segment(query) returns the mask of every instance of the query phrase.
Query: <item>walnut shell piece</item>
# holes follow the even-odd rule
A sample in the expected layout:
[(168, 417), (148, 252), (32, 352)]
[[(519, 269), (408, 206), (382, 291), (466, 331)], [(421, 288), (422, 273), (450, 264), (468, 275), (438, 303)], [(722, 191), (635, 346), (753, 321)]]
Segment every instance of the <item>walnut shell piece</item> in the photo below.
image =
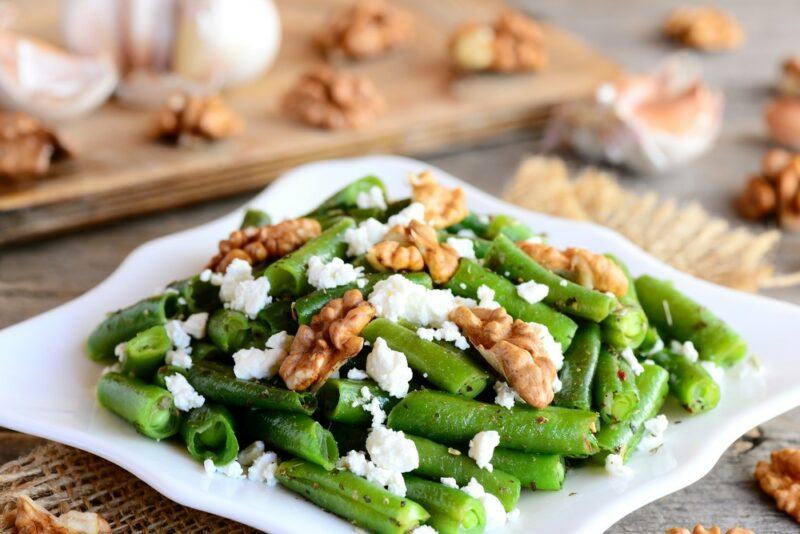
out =
[(388, 52), (409, 40), (413, 23), (410, 14), (383, 0), (362, 0), (342, 10), (336, 12), (318, 34), (315, 39), (317, 45), (326, 56), (340, 55), (354, 60), (376, 57)]
[(365, 76), (333, 70), (325, 65), (307, 72), (301, 76), (285, 95), (283, 101), (284, 110), (291, 116), (309, 125), (332, 130), (361, 128), (370, 124), (384, 112), (385, 106), (383, 98), (370, 80)]
[(771, 149), (763, 156), (761, 173), (750, 177), (747, 182), (743, 191), (736, 200), (736, 208), (742, 217), (752, 220), (761, 220), (771, 216), (776, 216), (780, 225), (787, 229), (794, 230), (800, 229), (800, 154), (794, 153), (780, 149)]
[(718, 51), (738, 48), (744, 41), (744, 31), (736, 19), (728, 13), (716, 7), (710, 6), (687, 6), (675, 9), (667, 17), (663, 26), (663, 30), (666, 37), (684, 46), (706, 51)]
[(436, 229), (445, 228), (461, 221), (467, 216), (469, 212), (464, 191), (460, 187), (450, 188), (440, 185), (431, 171), (427, 171), (416, 174), (411, 174), (408, 179), (412, 189), (412, 200), (425, 205), (425, 221)]
[(544, 36), (541, 26), (534, 20), (517, 11), (505, 11), (491, 24), (481, 24), (473, 22), (465, 23), (456, 30), (451, 38), (450, 45), (451, 62), (459, 69), (465, 71), (490, 71), (506, 73), (540, 71), (548, 65), (548, 57), (544, 42)]
[(22, 495), (17, 498), (15, 525), (17, 534), (110, 534), (111, 530), (109, 524), (99, 514), (88, 512), (69, 511), (58, 518), (37, 504), (26, 495)]
[(11, 112), (0, 112), (0, 179), (7, 179), (13, 182), (19, 182), (24, 181), (47, 174), (53, 162), (73, 157), (71, 151), (66, 147), (57, 134), (35, 118), (21, 113)]
[(292, 342), (288, 355), (281, 365), (279, 373), (289, 389), (296, 391), (315, 390), (322, 386), (329, 376), (337, 370), (349, 359), (358, 354), (363, 346), (364, 340), (359, 334), (375, 315), (375, 309), (370, 303), (364, 300), (360, 291), (356, 289), (348, 290), (341, 298), (330, 301), (312, 319), (309, 325), (301, 325)]
[(169, 97), (164, 107), (157, 116), (157, 137), (164, 141), (177, 144), (191, 144), (200, 141), (213, 141), (230, 137), (240, 132), (244, 127), (244, 121), (231, 109), (227, 106), (221, 97), (215, 95), (211, 96), (195, 96), (179, 93)]
[(585, 249), (571, 247), (562, 251), (552, 246), (539, 243), (531, 243), (522, 241), (517, 243), (521, 250), (541, 265), (585, 287), (603, 292), (610, 292), (619, 297), (627, 295), (629, 283), (626, 275), (618, 265), (606, 256)]
[(219, 251), (209, 262), (205, 267), (223, 273), (234, 259), (241, 259), (253, 265), (264, 262), (269, 258), (281, 257), (299, 248), (310, 240), (320, 235), (322, 230), (320, 224), (317, 220), (308, 218), (299, 218), (260, 228), (250, 227), (233, 231), (228, 238), (221, 241), (218, 247)]
[(763, 491), (774, 498), (778, 508), (800, 522), (800, 449), (786, 448), (771, 452), (770, 461), (759, 461), (756, 466), (754, 476)]
[(554, 395), (552, 384), (557, 375), (557, 371), (541, 341), (531, 325), (523, 321), (513, 319), (502, 307), (493, 309), (459, 306), (451, 312), (449, 317), (464, 333), (490, 365), (501, 374), (526, 403), (537, 408), (544, 408), (552, 402)]

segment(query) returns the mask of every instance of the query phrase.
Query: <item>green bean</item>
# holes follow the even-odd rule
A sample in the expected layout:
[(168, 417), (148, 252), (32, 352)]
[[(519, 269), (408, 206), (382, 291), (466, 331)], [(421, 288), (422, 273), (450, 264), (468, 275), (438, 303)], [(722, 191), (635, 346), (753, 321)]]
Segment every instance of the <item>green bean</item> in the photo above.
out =
[(209, 361), (221, 360), (226, 355), (213, 344), (202, 341), (194, 340), (191, 345), (192, 349), (191, 356), (194, 363), (206, 360)]
[[(313, 316), (319, 312), (329, 301), (342, 297), (349, 289), (359, 289), (366, 298), (371, 292), (376, 283), (393, 275), (395, 273), (378, 273), (365, 276), (366, 284), (362, 287), (355, 283), (339, 286), (335, 288), (317, 290), (296, 300), (292, 307), (299, 324), (308, 324)], [(432, 281), (428, 273), (404, 273), (403, 276), (411, 281), (432, 289)]]
[(294, 334), (298, 327), (297, 323), (292, 319), (292, 310), (293, 304), (289, 301), (275, 301), (267, 306), (258, 313), (256, 321), (265, 325), (268, 332), (268, 337), (278, 332), (285, 331), (290, 334)]
[(440, 483), (427, 480), (406, 474), (405, 479), (407, 490), (407, 496), (424, 507), (431, 516), (427, 523), (440, 534), (477, 534), (483, 532), (486, 522), (486, 515), (482, 503), (461, 490), (445, 486)]
[(121, 360), (121, 370), (142, 379), (149, 380), (160, 366), (163, 365), (166, 353), (172, 348), (172, 342), (163, 325), (156, 325), (140, 332), (131, 340), (126, 343)]
[(618, 265), (628, 279), (628, 292), (623, 296), (618, 298), (619, 304), (602, 323), (604, 341), (618, 350), (629, 348), (634, 349), (641, 345), (647, 333), (649, 324), (646, 315), (639, 302), (634, 281), (626, 265), (613, 255), (605, 254), (608, 258)]
[(413, 202), (409, 197), (404, 199), (396, 200), (387, 203), (387, 208), (382, 216), (384, 217), (379, 218), (380, 222), (387, 222), (389, 217), (398, 213), (409, 206)]
[(370, 322), (360, 334), (373, 345), (378, 337), (383, 338), (391, 349), (404, 353), (411, 368), (418, 373), (425, 376), (426, 380), (445, 391), (473, 398), (485, 389), (489, 376), (481, 367), (465, 353), (453, 347), (439, 344), (419, 338), (414, 331), (383, 318), (378, 318)]
[(183, 374), (194, 389), (208, 400), (229, 406), (257, 408), (311, 414), (316, 410), (316, 399), (311, 393), (297, 392), (256, 382), (237, 379), (230, 368), (209, 362), (198, 362), (189, 369), (167, 366), (160, 368), (157, 374), (157, 382), (163, 382), (163, 378), (177, 372)]
[(328, 379), (320, 389), (317, 395), (322, 415), (330, 421), (355, 425), (369, 425), (372, 419), (372, 415), (359, 404), (354, 402), (361, 398), (362, 389), (366, 387), (372, 397), (377, 398), (382, 409), (389, 410), (396, 402), (376, 385), (372, 380)]
[(599, 356), (601, 343), (601, 336), (600, 327), (595, 323), (581, 323), (575, 336), (569, 348), (564, 354), (563, 366), (559, 373), (562, 384), (561, 390), (555, 395), (554, 404), (561, 407), (585, 410), (592, 410), (592, 386)]
[(664, 343), (655, 327), (651, 325), (646, 332), (643, 340), (637, 349), (637, 352), (641, 355), (647, 356), (652, 353), (659, 352), (664, 349)]
[(132, 424), (139, 433), (156, 440), (165, 439), (177, 433), (179, 429), (181, 419), (170, 392), (163, 388), (145, 383), (138, 379), (118, 373), (111, 372), (102, 376), (96, 386), (98, 402), (104, 407)]
[(242, 429), (252, 440), (262, 440), (276, 448), (330, 470), (334, 468), (339, 458), (339, 454), (336, 442), (331, 432), (323, 428), (319, 422), (304, 414), (262, 410), (248, 410), (242, 414)]
[(600, 351), (593, 386), (593, 396), (595, 404), (603, 421), (608, 423), (625, 422), (634, 412), (639, 402), (639, 396), (636, 388), (635, 377), (630, 365), (620, 356), (603, 346)]
[(511, 511), (517, 504), (520, 493), (520, 481), (514, 476), (497, 468), (490, 472), (485, 469), (478, 467), (474, 460), (466, 455), (439, 443), (414, 435), (406, 434), (407, 438), (415, 442), (419, 458), (419, 467), (412, 472), (416, 475), (439, 482), (442, 477), (451, 477), (455, 479), (459, 486), (466, 486), (473, 477), (484, 487), (485, 491), (494, 495), (499, 499), (507, 511)]
[(250, 336), (250, 322), (247, 316), (243, 313), (238, 311), (226, 309), (219, 309), (211, 314), (208, 320), (207, 327), (207, 334), (210, 341), (218, 348), (226, 354), (231, 354), (246, 346)]
[(276, 471), (276, 478), (286, 488), (298, 494), (324, 509), (344, 518), (358, 526), (379, 534), (401, 534), (409, 532), (429, 518), (429, 514), (422, 506), (407, 498), (397, 496), (346, 470), (326, 471), (315, 464), (295, 459), (280, 463)]
[(729, 367), (742, 360), (747, 354), (747, 346), (744, 340), (724, 322), (707, 309), (694, 301), (674, 287), (671, 282), (663, 281), (645, 275), (636, 279), (636, 289), (642, 306), (651, 324), (655, 325), (663, 338), (683, 341), (692, 341), (699, 353), (701, 359), (711, 361), (723, 367)]
[(324, 201), (308, 215), (314, 215), (323, 214), (329, 211), (338, 209), (343, 210), (353, 208), (357, 208), (357, 199), (359, 194), (369, 192), (373, 187), (377, 187), (383, 192), (384, 200), (386, 197), (386, 190), (382, 181), (378, 178), (374, 176), (367, 176), (354, 181), (335, 193)]
[(509, 449), (497, 448), (494, 452), (491, 462), (495, 469), (500, 469), (505, 472), (512, 473), (519, 479), (522, 486), (534, 490), (561, 490), (565, 477), (565, 463), (562, 456), (554, 454), (532, 454)]
[(446, 393), (428, 390), (412, 391), (394, 407), (388, 417), (388, 427), (446, 443), (466, 443), (482, 430), (496, 430), (500, 435), (500, 446), (525, 452), (557, 454), (569, 457), (583, 457), (596, 453), (597, 445), (593, 434), (597, 427), (597, 414), (588, 411), (554, 407), (538, 410), (523, 405), (509, 409), (493, 404), (488, 404)]
[(293, 252), (281, 258), (267, 267), (263, 275), (270, 280), (270, 294), (278, 296), (288, 295), (296, 297), (307, 293), (310, 286), (307, 280), (307, 264), (310, 257), (317, 256), (326, 261), (336, 257), (344, 257), (347, 246), (343, 241), (344, 232), (356, 225), (352, 218), (344, 218), (324, 231), (320, 235)]
[(475, 233), (476, 237), (484, 238), (486, 237), (490, 222), (489, 218), (486, 216), (479, 215), (471, 211), (466, 217), (459, 222), (446, 228), (446, 231), (451, 234), (456, 234), (462, 230), (469, 230)]
[(505, 236), (513, 241), (519, 241), (531, 238), (539, 235), (519, 220), (509, 215), (497, 215), (492, 217), (486, 232), (486, 238), (493, 239), (501, 235)]
[(365, 444), (370, 430), (368, 427), (332, 422), (328, 428), (333, 435), (337, 443), (339, 450), (343, 452), (348, 451), (361, 451), (365, 450)]
[(640, 394), (640, 401), (634, 413), (628, 421), (603, 426), (596, 436), (602, 451), (592, 458), (597, 463), (603, 463), (608, 454), (620, 454), (626, 462), (630, 455), (635, 449), (642, 435), (644, 422), (656, 416), (663, 406), (668, 390), (669, 374), (662, 367), (652, 364), (645, 364), (643, 372), (636, 378), (636, 384)]
[(444, 287), (451, 290), (455, 295), (471, 298), (476, 298), (479, 287), (485, 285), (495, 292), (494, 300), (502, 306), (513, 317), (528, 322), (534, 322), (542, 324), (547, 327), (554, 339), (559, 342), (564, 350), (568, 347), (577, 329), (577, 324), (570, 318), (554, 310), (543, 303), (529, 303), (518, 295), (515, 285), (510, 281), (470, 260), (462, 259), (456, 272)]
[(569, 315), (598, 322), (603, 321), (618, 304), (617, 299), (613, 296), (581, 286), (560, 276), (539, 264), (518, 247), (511, 239), (501, 234), (493, 240), (491, 249), (486, 258), (486, 265), (491, 269), (502, 274), (516, 283), (531, 281), (546, 285), (549, 291), (543, 301), (560, 311)]
[(126, 308), (110, 314), (90, 335), (87, 345), (89, 357), (93, 360), (98, 361), (114, 359), (114, 350), (119, 343), (130, 340), (139, 332), (155, 325), (163, 324), (177, 312), (178, 306), (178, 294), (170, 291), (158, 296), (151, 297)]
[(225, 406), (206, 403), (201, 407), (190, 410), (182, 424), (180, 432), (187, 446), (188, 451), (192, 457), (199, 461), (210, 459), (217, 465), (224, 465), (236, 459), (239, 449), (239, 445), (235, 434), (233, 417)]
[(272, 221), (270, 215), (266, 212), (262, 210), (253, 208), (248, 208), (245, 213), (240, 228), (241, 229), (252, 227), (258, 228), (270, 225)]
[(198, 275), (179, 281), (171, 283), (168, 287), (177, 291), (183, 299), (184, 304), (181, 305), (185, 312), (191, 314), (202, 312), (209, 312), (219, 308), (222, 306), (219, 296), (219, 287), (211, 283), (200, 280), (199, 275)]
[(704, 367), (697, 362), (693, 362), (684, 356), (668, 350), (664, 350), (651, 356), (654, 361), (669, 372), (669, 386), (670, 392), (686, 410), (692, 413), (701, 413), (711, 410), (718, 404), (720, 396), (720, 387)]

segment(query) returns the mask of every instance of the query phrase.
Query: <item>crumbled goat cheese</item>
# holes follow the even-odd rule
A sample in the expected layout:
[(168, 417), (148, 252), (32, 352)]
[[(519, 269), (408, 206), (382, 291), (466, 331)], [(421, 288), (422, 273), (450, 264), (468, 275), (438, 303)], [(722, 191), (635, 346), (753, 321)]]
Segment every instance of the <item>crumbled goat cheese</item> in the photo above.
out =
[(722, 385), (725, 375), (725, 370), (721, 367), (711, 361), (701, 361), (700, 364), (708, 372), (711, 377), (718, 385)]
[(104, 367), (101, 373), (103, 376), (109, 373), (116, 372), (120, 372), (121, 370), (121, 364), (118, 362), (112, 365)]
[(459, 305), (474, 306), (474, 301), (454, 296), (450, 290), (434, 289), (428, 289), (421, 285), (415, 283), (400, 275), (395, 274), (376, 283), (368, 299), (375, 308), (377, 316), (385, 318), (395, 322), (402, 319), (419, 326), (429, 326), (440, 327), (448, 318), (449, 313)]
[(438, 534), (438, 531), (430, 525), (422, 525), (415, 528), (411, 531), (411, 534)]
[(357, 256), (365, 254), (376, 244), (381, 241), (388, 231), (388, 226), (373, 218), (369, 218), (358, 225), (357, 227), (346, 230), (343, 236), (343, 241), (348, 244), (347, 256)]
[(363, 289), (367, 284), (368, 282), (366, 278), (360, 278), (356, 280), (356, 284), (359, 289)]
[(372, 428), (376, 428), (383, 425), (386, 420), (387, 416), (383, 410), (379, 398), (373, 396), (371, 392), (367, 386), (363, 386), (360, 391), (360, 395), (352, 401), (351, 407), (360, 407), (372, 415)]
[(307, 274), (309, 284), (318, 289), (329, 289), (354, 282), (363, 275), (364, 267), (354, 267), (352, 264), (346, 263), (340, 258), (336, 257), (327, 262), (318, 256), (313, 256), (309, 259)]
[(629, 476), (634, 473), (632, 468), (625, 465), (622, 456), (618, 454), (610, 454), (606, 457), (605, 464), (605, 468), (608, 473), (614, 476)]
[(500, 438), (498, 432), (491, 430), (478, 432), (470, 441), (468, 455), (473, 459), (479, 467), (485, 469), (490, 472), (493, 472), (493, 467), (491, 463), (495, 448), (500, 444)]
[(209, 315), (207, 312), (201, 312), (190, 315), (185, 321), (182, 321), (181, 325), (183, 331), (192, 337), (199, 340), (205, 338), (206, 334), (206, 328)]
[(169, 350), (165, 356), (165, 362), (166, 364), (186, 369), (192, 368), (193, 363), (192, 357), (183, 349), (177, 349), (175, 350)]
[(687, 359), (692, 362), (696, 362), (698, 360), (699, 354), (692, 342), (693, 341), (687, 341), (682, 343), (674, 340), (670, 344), (670, 350), (678, 354), (682, 355)]
[(441, 477), (440, 479), (440, 483), (445, 486), (448, 487), (455, 489), (459, 489), (458, 486), (456, 479), (451, 477)]
[(423, 223), (425, 222), (425, 206), (418, 202), (413, 202), (408, 206), (389, 218), (386, 225), (391, 228), (397, 225), (404, 226), (408, 226), (413, 219)]
[(182, 374), (177, 373), (164, 378), (168, 390), (173, 396), (173, 401), (176, 407), (182, 411), (186, 411), (203, 406), (205, 399), (202, 395), (198, 394)]
[(276, 470), (278, 466), (278, 458), (275, 452), (268, 451), (263, 453), (254, 460), (247, 470), (247, 478), (252, 481), (263, 482), (270, 487), (275, 486), (277, 482), (275, 475)]
[(182, 349), (188, 353), (191, 353), (190, 343), (191, 345), (191, 337), (184, 329), (180, 320), (169, 320), (164, 326), (173, 346), (178, 349)]
[(368, 374), (364, 371), (356, 368), (351, 368), (347, 373), (347, 378), (353, 380), (365, 380), (368, 378)]
[(382, 426), (371, 430), (366, 441), (366, 448), (373, 463), (382, 468), (402, 473), (411, 471), (419, 467), (419, 456), (414, 442), (406, 437), (402, 431), (396, 431)]
[(271, 336), (266, 342), (266, 349), (260, 349), (253, 347), (240, 350), (233, 354), (235, 376), (240, 379), (257, 379), (270, 378), (277, 373), (281, 364), (286, 357), (294, 337), (283, 331)]
[(490, 309), (500, 308), (500, 305), (494, 301), (495, 291), (485, 285), (481, 285), (477, 291), (477, 296), (479, 300), (478, 307)]
[(620, 355), (625, 362), (630, 366), (633, 373), (636, 377), (644, 371), (643, 367), (636, 357), (632, 349), (628, 347), (623, 350)]
[(496, 394), (494, 401), (497, 404), (503, 407), (510, 409), (514, 407), (516, 401), (519, 397), (517, 393), (504, 381), (497, 381), (494, 386), (494, 390)]
[(445, 242), (456, 251), (459, 257), (474, 260), (476, 259), (473, 242), (471, 239), (454, 237), (448, 237)]
[(469, 348), (469, 344), (466, 338), (460, 332), (457, 325), (451, 321), (445, 321), (440, 328), (427, 328), (421, 327), (417, 329), (416, 333), (419, 338), (429, 341), (440, 340), (454, 342), (455, 346), (461, 350), (465, 350)]
[(542, 301), (549, 294), (549, 287), (546, 285), (538, 283), (534, 281), (527, 281), (516, 286), (517, 294), (529, 303), (536, 303)]
[(211, 475), (217, 473), (232, 478), (240, 479), (244, 478), (242, 466), (235, 460), (232, 461), (222, 466), (218, 466), (214, 464), (213, 460), (207, 458), (204, 462), (204, 468), (207, 474)]
[(495, 495), (486, 492), (481, 484), (475, 478), (471, 478), (468, 484), (460, 489), (472, 497), (477, 499), (483, 504), (486, 516), (486, 530), (489, 531), (504, 526), (507, 521), (507, 516), (503, 505)]
[(563, 383), (562, 382), (558, 376), (555, 376), (551, 384), (551, 387), (554, 393), (559, 393), (563, 387)]
[(377, 186), (373, 186), (367, 191), (359, 192), (356, 198), (356, 204), (358, 208), (363, 209), (376, 208), (382, 210), (387, 210), (387, 205), (385, 199), (383, 190)]
[(367, 357), (366, 368), (367, 374), (378, 383), (380, 388), (397, 398), (402, 398), (408, 393), (410, 381), (413, 375), (412, 371), (407, 362), (405, 354), (391, 349), (383, 338), (379, 337), (375, 341), (373, 348)]
[(366, 456), (363, 452), (349, 451), (347, 455), (341, 458), (339, 462), (339, 466), (347, 469), (354, 474), (365, 478), (370, 482), (385, 488), (390, 492), (399, 496), (404, 497), (406, 493), (406, 488), (402, 473), (377, 466), (374, 462), (366, 460)]
[(659, 337), (658, 337), (652, 347), (647, 351), (642, 353), (643, 356), (650, 356), (658, 353), (664, 350), (665, 346), (663, 340)]
[(535, 235), (523, 240), (527, 243), (536, 244), (541, 244), (544, 242), (543, 237), (542, 235)]
[(532, 327), (540, 342), (540, 344), (544, 349), (545, 354), (553, 363), (556, 369), (559, 370), (562, 368), (564, 359), (561, 345), (555, 340), (546, 326), (539, 323), (529, 322), (528, 324)]
[(252, 443), (247, 447), (239, 452), (237, 460), (243, 467), (248, 467), (253, 464), (255, 460), (265, 452), (265, 445), (263, 441), (257, 440)]
[(210, 282), (212, 278), (213, 272), (209, 269), (205, 269), (200, 273), (199, 278), (199, 280), (206, 283)]
[(661, 414), (653, 418), (649, 419), (644, 422), (644, 426), (645, 432), (638, 446), (638, 449), (652, 452), (658, 449), (664, 442), (664, 434), (668, 427), (669, 422), (665, 415)]
[(473, 239), (477, 237), (476, 233), (471, 229), (467, 228), (461, 228), (456, 234), (457, 236), (467, 238), (473, 238)]
[(271, 303), (273, 299), (269, 294), (271, 288), (269, 280), (265, 277), (259, 277), (258, 279), (241, 281), (235, 286), (233, 299), (226, 303), (230, 309), (245, 313), (251, 319), (255, 319), (259, 312), (267, 305)]
[(126, 343), (124, 342), (120, 342), (122, 343), (117, 344), (114, 349), (114, 353), (117, 358), (120, 362), (125, 358)]
[(238, 258), (232, 261), (228, 266), (224, 274), (211, 273), (209, 280), (212, 284), (220, 286), (220, 299), (224, 302), (228, 302), (234, 299), (236, 286), (243, 281), (253, 280), (252, 271), (252, 266), (247, 262)]
[(564, 287), (568, 286), (568, 281), (565, 279), (563, 279), (559, 281), (559, 285), (562, 287)]

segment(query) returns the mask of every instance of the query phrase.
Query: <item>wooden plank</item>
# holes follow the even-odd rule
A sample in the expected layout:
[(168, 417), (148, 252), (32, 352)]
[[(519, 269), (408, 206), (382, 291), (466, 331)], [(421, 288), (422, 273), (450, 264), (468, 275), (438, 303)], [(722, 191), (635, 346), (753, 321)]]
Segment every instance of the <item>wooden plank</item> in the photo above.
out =
[[(541, 124), (553, 104), (588, 94), (598, 83), (619, 73), (616, 65), (570, 35), (550, 25), (544, 28), (552, 59), (550, 68), (537, 75), (455, 77), (447, 67), (447, 39), (453, 28), (463, 20), (490, 18), (500, 4), (478, 0), (428, 2), (421, 0), (403, 0), (405, 7), (416, 14), (415, 36), (409, 46), (385, 58), (345, 66), (349, 69), (367, 75), (374, 81), (388, 102), (388, 113), (374, 125), (360, 131), (330, 132), (304, 127), (281, 114), (280, 98), (300, 73), (321, 60), (309, 44), (313, 33), (322, 23), (332, 7), (350, 0), (283, 0), (279, 4), (285, 36), (276, 66), (262, 79), (228, 93), (228, 102), (248, 120), (246, 132), (234, 139), (203, 148), (176, 148), (151, 141), (153, 114), (111, 103), (92, 115), (62, 128), (65, 138), (77, 147), (79, 159), (55, 166), (52, 178), (27, 185), (0, 187), (0, 245), (145, 212), (149, 212), (260, 188), (291, 166), (318, 159), (374, 152), (426, 153), (456, 143), (480, 139)], [(30, 15), (26, 20), (31, 28), (44, 23), (52, 25), (52, 17)], [(36, 0), (37, 10), (52, 4), (49, 0)], [(53, 34), (49, 25), (38, 33)]]

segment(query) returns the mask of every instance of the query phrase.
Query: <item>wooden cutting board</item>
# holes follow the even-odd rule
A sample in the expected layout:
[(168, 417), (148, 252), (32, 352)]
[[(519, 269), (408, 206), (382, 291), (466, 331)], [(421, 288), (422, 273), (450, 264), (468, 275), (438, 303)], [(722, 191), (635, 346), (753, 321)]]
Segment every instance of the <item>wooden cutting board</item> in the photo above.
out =
[[(284, 31), (282, 48), (276, 64), (262, 79), (227, 93), (227, 101), (248, 120), (246, 131), (234, 139), (201, 148), (178, 148), (152, 142), (153, 111), (131, 110), (113, 102), (87, 117), (62, 126), (59, 130), (79, 155), (74, 161), (56, 164), (50, 177), (24, 186), (0, 186), (0, 244), (25, 240), (121, 218), (258, 189), (289, 168), (308, 161), (373, 152), (419, 154), (436, 150), (453, 143), (486, 138), (502, 132), (541, 125), (553, 104), (588, 95), (600, 83), (620, 73), (617, 65), (568, 33), (548, 25), (545, 29), (552, 64), (542, 73), (510, 76), (482, 75), (458, 78), (447, 67), (446, 46), (451, 30), (464, 20), (491, 20), (502, 5), (488, 0), (404, 0), (396, 2), (415, 13), (415, 35), (411, 45), (386, 57), (343, 67), (370, 76), (387, 100), (388, 113), (376, 123), (360, 131), (334, 132), (311, 129), (282, 115), (279, 105), (281, 96), (301, 72), (321, 61), (310, 43), (312, 35), (333, 8), (352, 0), (283, 0), (278, 2)], [(57, 36), (57, 0), (27, 0), (19, 3), (22, 10), (21, 28), (40, 35)]]

